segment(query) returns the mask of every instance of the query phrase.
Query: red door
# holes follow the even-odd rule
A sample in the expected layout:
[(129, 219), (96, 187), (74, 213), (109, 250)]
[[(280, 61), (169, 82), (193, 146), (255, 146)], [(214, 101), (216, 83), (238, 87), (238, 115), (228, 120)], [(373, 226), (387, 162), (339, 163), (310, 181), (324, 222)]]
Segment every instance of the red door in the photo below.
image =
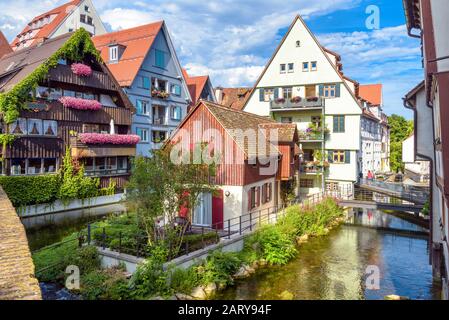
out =
[(223, 190), (219, 190), (217, 195), (214, 195), (212, 199), (212, 225), (213, 229), (219, 229), (219, 230), (223, 229), (224, 209), (224, 203)]

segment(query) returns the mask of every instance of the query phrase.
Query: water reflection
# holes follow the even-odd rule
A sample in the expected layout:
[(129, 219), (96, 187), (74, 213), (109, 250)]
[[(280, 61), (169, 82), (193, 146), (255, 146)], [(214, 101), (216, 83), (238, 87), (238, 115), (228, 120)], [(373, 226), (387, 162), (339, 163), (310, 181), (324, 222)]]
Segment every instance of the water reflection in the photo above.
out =
[[(302, 300), (332, 300), (383, 299), (386, 295), (395, 294), (413, 299), (439, 299), (438, 288), (433, 282), (431, 268), (428, 263), (427, 240), (387, 235), (372, 229), (342, 226), (332, 232), (329, 236), (313, 239), (299, 248), (298, 257), (287, 266), (269, 268), (262, 270), (255, 276), (228, 289), (219, 295), (218, 299), (279, 299), (282, 293), (287, 291), (293, 294), (295, 299)], [(355, 214), (354, 219), (363, 223), (368, 223), (372, 225), (415, 228), (405, 221), (378, 211), (367, 211)], [(380, 290), (368, 290), (365, 285), (367, 267), (372, 265), (378, 266), (380, 273)]]

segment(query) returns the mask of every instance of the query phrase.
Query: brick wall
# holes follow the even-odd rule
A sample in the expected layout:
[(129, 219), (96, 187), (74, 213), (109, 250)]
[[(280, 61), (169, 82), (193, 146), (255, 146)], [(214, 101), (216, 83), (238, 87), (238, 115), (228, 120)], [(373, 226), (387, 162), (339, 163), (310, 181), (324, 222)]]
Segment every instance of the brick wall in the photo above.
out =
[(29, 248), (25, 230), (14, 208), (2, 188), (0, 186), (0, 300), (41, 300), (41, 294), (38, 282), (34, 275), (34, 266)]

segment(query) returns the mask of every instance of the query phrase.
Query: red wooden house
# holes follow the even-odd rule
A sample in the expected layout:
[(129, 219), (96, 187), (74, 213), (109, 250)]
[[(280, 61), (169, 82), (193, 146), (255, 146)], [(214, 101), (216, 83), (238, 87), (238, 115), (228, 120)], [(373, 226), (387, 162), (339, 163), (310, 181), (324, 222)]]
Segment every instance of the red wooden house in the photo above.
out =
[(211, 157), (215, 155), (217, 166), (215, 181), (220, 190), (220, 195), (216, 197), (209, 194), (203, 194), (199, 206), (195, 209), (192, 219), (192, 224), (201, 226), (222, 228), (229, 219), (233, 219), (231, 224), (236, 225), (240, 216), (261, 211), (265, 214), (270, 210), (274, 210), (280, 203), (280, 190), (281, 183), (288, 183), (298, 177), (299, 167), (299, 141), (296, 126), (291, 124), (280, 124), (269, 118), (256, 115), (222, 106), (211, 102), (201, 100), (190, 112), (172, 136), (170, 143), (186, 146), (190, 151), (193, 145), (201, 143), (207, 143)]

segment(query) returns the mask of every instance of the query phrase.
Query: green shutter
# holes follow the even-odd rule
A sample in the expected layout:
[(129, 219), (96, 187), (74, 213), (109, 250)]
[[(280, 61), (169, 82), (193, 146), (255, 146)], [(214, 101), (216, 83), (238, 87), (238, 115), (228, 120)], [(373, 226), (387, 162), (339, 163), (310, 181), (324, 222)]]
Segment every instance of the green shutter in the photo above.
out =
[(336, 97), (340, 97), (340, 90), (341, 84), (336, 84)]
[(340, 132), (345, 132), (345, 116), (341, 116), (339, 117), (340, 119)]
[(345, 151), (345, 163), (348, 164), (350, 163), (350, 158), (351, 152), (349, 151)]
[(259, 93), (260, 97), (259, 95), (260, 101), (264, 101), (264, 89), (262, 88), (259, 89)]
[(319, 96), (322, 97), (324, 96), (324, 85), (319, 85)]
[(164, 52), (159, 50), (156, 50), (155, 53), (155, 63), (157, 67), (164, 68), (165, 66), (165, 61)]
[(274, 100), (275, 100), (279, 98), (279, 88), (274, 88)]
[(338, 127), (338, 116), (334, 116), (333, 119), (333, 132), (339, 132)]
[(329, 150), (331, 151), (328, 151), (328, 161), (329, 163), (333, 163), (333, 151)]

